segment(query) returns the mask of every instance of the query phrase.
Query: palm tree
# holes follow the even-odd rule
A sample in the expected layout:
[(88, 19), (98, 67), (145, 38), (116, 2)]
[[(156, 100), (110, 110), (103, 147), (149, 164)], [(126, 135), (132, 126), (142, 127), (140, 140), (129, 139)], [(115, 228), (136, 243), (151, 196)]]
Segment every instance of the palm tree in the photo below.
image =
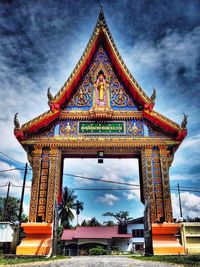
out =
[(58, 208), (59, 212), (59, 217), (61, 220), (61, 224), (63, 225), (64, 229), (70, 228), (70, 220), (71, 222), (74, 218), (74, 215), (72, 211), (72, 209), (76, 209), (76, 206), (75, 201), (77, 197), (74, 193), (74, 191), (73, 190), (69, 190), (66, 186), (65, 188), (64, 186), (62, 196), (62, 200)]
[(77, 221), (77, 225), (79, 225), (79, 222), (78, 222), (80, 211), (84, 210), (83, 209), (84, 203), (77, 200), (76, 201), (75, 205), (76, 209)]

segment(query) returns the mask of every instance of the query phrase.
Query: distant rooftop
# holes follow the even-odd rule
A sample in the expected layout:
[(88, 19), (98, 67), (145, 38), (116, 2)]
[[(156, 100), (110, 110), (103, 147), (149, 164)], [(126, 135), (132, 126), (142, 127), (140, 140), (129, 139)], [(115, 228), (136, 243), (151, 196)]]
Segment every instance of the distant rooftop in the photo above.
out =
[(129, 234), (118, 234), (118, 226), (91, 226), (93, 227), (85, 226), (79, 226), (74, 229), (67, 229), (63, 231), (62, 235), (61, 240), (65, 240), (82, 239), (103, 239), (122, 238), (130, 238), (133, 236)]

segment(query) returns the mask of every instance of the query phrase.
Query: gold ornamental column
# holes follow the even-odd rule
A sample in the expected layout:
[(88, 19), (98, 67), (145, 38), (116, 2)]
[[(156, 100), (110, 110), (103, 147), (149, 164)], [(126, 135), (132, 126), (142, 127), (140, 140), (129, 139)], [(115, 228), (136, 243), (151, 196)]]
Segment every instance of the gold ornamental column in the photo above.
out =
[(53, 221), (54, 208), (55, 200), (57, 201), (60, 189), (59, 186), (60, 186), (61, 172), (61, 152), (56, 148), (51, 148), (50, 153), (50, 163), (49, 168), (48, 187), (47, 195), (46, 212), (46, 220), (44, 220), (48, 223), (52, 223)]
[(151, 222), (155, 222), (157, 218), (156, 217), (156, 206), (154, 194), (153, 176), (152, 161), (152, 148), (147, 147), (149, 148), (144, 148), (144, 150), (142, 152), (142, 164), (143, 182), (144, 187), (143, 189), (144, 199), (145, 203), (146, 201), (150, 201), (151, 217)]
[(59, 150), (55, 148), (45, 147), (36, 147), (29, 157), (32, 163), (33, 173), (31, 194), (30, 209), (29, 222), (22, 224), (26, 236), (17, 248), (16, 255), (50, 255), (52, 250), (53, 230), (53, 226), (54, 204), (58, 196), (58, 192), (60, 184), (60, 174), (61, 158), (61, 154)]
[(40, 178), (40, 173), (42, 157), (42, 148), (36, 146), (31, 156), (32, 170), (33, 171), (32, 180), (31, 195), (29, 213), (29, 222), (36, 222), (37, 215), (38, 201), (39, 188)]
[(162, 147), (161, 149), (160, 147), (160, 157), (161, 169), (162, 177), (163, 195), (163, 201), (164, 207), (165, 221), (168, 222), (173, 222), (172, 207), (171, 198), (170, 187), (169, 178), (169, 174), (170, 160), (168, 156), (169, 153), (168, 152), (166, 147)]

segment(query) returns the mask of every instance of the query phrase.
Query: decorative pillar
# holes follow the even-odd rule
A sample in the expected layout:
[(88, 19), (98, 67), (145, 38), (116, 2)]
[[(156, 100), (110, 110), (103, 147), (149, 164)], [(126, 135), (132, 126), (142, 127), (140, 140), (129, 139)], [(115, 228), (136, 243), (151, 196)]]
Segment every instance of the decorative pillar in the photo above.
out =
[(36, 146), (34, 150), (33, 151), (31, 156), (29, 155), (31, 159), (32, 163), (32, 168), (33, 172), (32, 179), (31, 196), (30, 203), (29, 218), (29, 222), (36, 222), (37, 213), (38, 201), (39, 188), (40, 178), (41, 160), (42, 160), (41, 155), (42, 157), (42, 148)]
[(33, 165), (32, 163), (33, 174), (32, 185), (30, 206), (29, 219), (30, 222), (44, 222), (51, 223), (53, 220), (54, 203), (54, 199), (57, 199), (58, 193), (58, 189), (60, 178), (60, 171), (61, 157), (59, 149), (53, 148), (54, 149), (36, 147), (32, 153), (32, 157)]
[(153, 174), (152, 155), (152, 148), (148, 148), (150, 147), (146, 148), (142, 151), (142, 164), (143, 182), (143, 186), (144, 202), (149, 201), (150, 201), (151, 220), (151, 222), (155, 222), (157, 218), (156, 217), (156, 207), (154, 191), (153, 178)]
[(151, 211), (151, 223), (158, 222), (173, 222), (172, 210), (170, 189), (169, 180), (169, 163), (168, 152), (166, 147), (160, 147), (162, 148), (155, 147), (151, 148), (147, 147), (142, 152), (142, 162), (143, 184), (143, 191), (144, 201), (149, 199), (150, 203)]
[(56, 148), (52, 148), (50, 151), (50, 165), (49, 170), (48, 189), (47, 195), (46, 212), (46, 221), (47, 223), (51, 223), (53, 221), (54, 209), (55, 200), (57, 201), (60, 189), (59, 187), (60, 185), (60, 178), (61, 170), (60, 172), (61, 162), (61, 152)]
[(163, 195), (164, 213), (166, 222), (173, 222), (172, 208), (171, 199), (170, 187), (169, 178), (169, 173), (170, 161), (169, 154), (166, 147), (162, 147), (161, 149), (160, 147), (160, 158), (162, 177)]

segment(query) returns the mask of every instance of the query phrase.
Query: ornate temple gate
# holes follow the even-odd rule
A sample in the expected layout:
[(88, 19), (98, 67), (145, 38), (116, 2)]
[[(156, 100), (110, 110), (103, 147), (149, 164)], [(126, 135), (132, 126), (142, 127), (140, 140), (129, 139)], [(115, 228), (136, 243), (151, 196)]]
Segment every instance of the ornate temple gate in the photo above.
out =
[[(52, 229), (54, 221), (54, 211), (55, 203), (60, 202), (62, 195), (62, 184), (63, 158), (68, 157), (98, 157), (98, 152), (102, 151), (105, 157), (122, 157), (139, 158), (141, 201), (148, 208), (146, 217), (147, 233), (146, 238), (153, 236), (153, 254), (163, 253), (166, 248), (161, 249), (158, 240), (162, 239), (165, 234), (170, 235), (173, 248), (172, 252), (168, 248), (168, 253), (182, 253), (182, 248), (172, 236), (173, 231), (177, 231), (177, 225), (173, 223), (172, 209), (169, 180), (169, 169), (173, 159), (174, 153), (186, 135), (186, 115), (181, 126), (153, 110), (156, 96), (155, 88), (150, 99), (144, 92), (127, 69), (114, 43), (104, 17), (102, 9), (95, 28), (88, 44), (81, 58), (70, 77), (54, 98), (48, 88), (49, 111), (21, 126), (21, 128), (15, 115), (15, 135), (26, 151), (33, 171), (30, 206), (29, 222), (22, 225), (27, 236), (17, 249), (17, 254), (34, 254), (46, 255), (51, 252), (52, 242)], [(149, 236), (149, 225), (153, 227)]]

